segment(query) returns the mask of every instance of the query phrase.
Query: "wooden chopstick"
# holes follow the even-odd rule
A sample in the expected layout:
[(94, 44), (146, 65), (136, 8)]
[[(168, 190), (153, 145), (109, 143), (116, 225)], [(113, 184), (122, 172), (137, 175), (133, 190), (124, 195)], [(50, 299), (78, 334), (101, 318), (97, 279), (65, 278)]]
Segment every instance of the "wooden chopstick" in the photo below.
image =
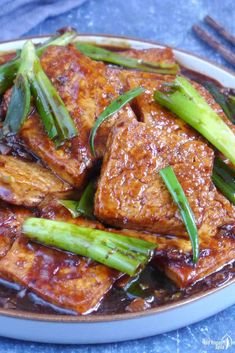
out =
[(204, 17), (204, 21), (211, 27), (219, 34), (225, 39), (232, 44), (235, 45), (235, 36), (227, 31), (223, 26), (219, 24), (216, 20), (211, 17), (207, 15), (207, 16)]
[(207, 45), (216, 50), (224, 59), (235, 67), (235, 54), (225, 46), (218, 41), (215, 37), (211, 35), (206, 31), (197, 25), (195, 25), (192, 27), (197, 36), (206, 43), (207, 43)]

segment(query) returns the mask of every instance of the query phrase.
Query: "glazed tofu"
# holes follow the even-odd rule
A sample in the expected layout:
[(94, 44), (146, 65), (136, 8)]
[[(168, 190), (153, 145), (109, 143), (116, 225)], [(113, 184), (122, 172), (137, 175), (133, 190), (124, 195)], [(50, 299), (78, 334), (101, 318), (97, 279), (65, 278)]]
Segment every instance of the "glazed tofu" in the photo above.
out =
[(187, 288), (192, 285), (210, 275), (220, 270), (234, 261), (235, 255), (235, 209), (224, 196), (214, 190), (215, 194), (213, 199), (208, 206), (205, 213), (203, 224), (199, 230), (199, 239), (200, 253), (198, 262), (195, 265), (192, 261), (192, 247), (189, 239), (177, 236), (162, 235), (125, 229), (121, 230), (122, 234), (143, 239), (156, 244), (156, 249), (152, 260), (152, 264), (164, 272), (166, 276), (170, 278), (178, 288), (182, 289)]
[(193, 264), (192, 259), (192, 255), (190, 251), (186, 252), (182, 251), (182, 247), (187, 248), (191, 247), (189, 241), (183, 240), (178, 238), (176, 239), (160, 239), (161, 244), (156, 252), (153, 262), (157, 268), (162, 270), (179, 288), (186, 288), (192, 285), (210, 275), (220, 270), (234, 261), (235, 256), (234, 225), (231, 227), (224, 227), (214, 236), (210, 238), (207, 238), (207, 242), (201, 242), (200, 247), (200, 256), (197, 263)]
[[(147, 73), (138, 72), (132, 73), (128, 71), (116, 73), (126, 86), (127, 89), (132, 89), (140, 86), (146, 89), (143, 95), (136, 97), (132, 104), (134, 110), (139, 120), (151, 125), (153, 125), (161, 129), (168, 128), (169, 135), (173, 131), (177, 131), (183, 133), (187, 133), (190, 138), (199, 139), (206, 142), (202, 136), (176, 115), (160, 105), (154, 99), (154, 90), (162, 90), (164, 85), (173, 81), (175, 77), (171, 75), (155, 75)], [(191, 83), (214, 111), (216, 112), (235, 133), (235, 125), (227, 118), (219, 104), (214, 99), (207, 89), (201, 85), (191, 80)]]
[(3, 202), (0, 202), (0, 259), (5, 256), (12, 245), (16, 237), (20, 234), (21, 226), (24, 220), (28, 217), (30, 217), (31, 213), (29, 210), (23, 208), (11, 206)]
[(0, 199), (13, 204), (33, 207), (40, 203), (47, 195), (58, 193), (62, 193), (71, 190), (71, 186), (59, 179), (47, 169), (34, 162), (25, 161), (12, 156), (6, 156), (0, 155)]
[[(52, 141), (48, 138), (40, 119), (37, 114), (32, 114), (23, 126), (20, 132), (20, 137), (32, 152), (37, 156), (53, 171), (60, 177), (73, 186), (79, 188), (83, 186), (88, 175), (94, 166), (96, 160), (91, 154), (89, 143), (89, 139), (90, 133), (96, 119), (103, 110), (119, 95), (122, 85), (117, 77), (115, 84), (110, 82), (107, 68), (103, 63), (93, 61), (82, 54), (72, 46), (66, 47), (49, 47), (42, 56), (41, 60), (42, 66), (58, 91), (76, 125), (78, 132), (78, 136), (68, 141), (61, 147), (57, 150)], [(98, 158), (102, 157), (105, 151), (108, 134), (113, 123), (120, 118), (127, 120), (135, 119), (135, 116), (128, 104), (100, 127), (97, 133), (95, 141), (95, 147)]]
[(195, 216), (197, 227), (201, 226), (208, 202), (214, 153), (205, 143), (194, 139), (190, 140), (187, 134), (169, 133), (167, 129), (159, 129), (144, 123), (134, 122), (132, 124), (122, 123), (116, 125), (109, 139), (95, 198), (95, 213), (98, 218), (108, 224), (116, 226), (140, 230), (146, 230), (162, 234), (168, 234), (181, 235), (185, 234), (185, 228), (176, 205), (173, 200), (159, 174), (159, 170), (171, 164), (185, 192)]
[(98, 308), (100, 301), (106, 293), (112, 286), (113, 283), (119, 276), (118, 272), (107, 267), (92, 261), (87, 258), (77, 256), (73, 254), (53, 249), (34, 243), (23, 237), (19, 237), (15, 242), (4, 258), (0, 259), (0, 273), (2, 277), (9, 281), (14, 281), (26, 287), (34, 292), (47, 301), (60, 307), (72, 310), (80, 314), (86, 314)]
[(158, 268), (162, 269), (167, 276), (172, 279), (179, 288), (185, 288), (203, 279), (209, 275), (218, 271), (227, 265), (233, 262), (235, 257), (235, 207), (221, 194), (213, 188), (209, 194), (214, 197), (210, 201), (206, 209), (203, 223), (199, 230), (199, 241), (200, 255), (197, 263), (193, 265), (192, 258), (192, 249), (190, 240), (174, 236), (170, 237), (165, 237), (161, 236), (156, 238), (156, 242), (159, 244), (154, 256), (154, 263)]
[[(103, 265), (95, 262), (90, 259), (44, 246), (33, 242), (21, 235), (21, 226), (26, 217), (30, 217), (31, 213), (26, 210), (22, 210), (17, 207), (4, 208), (0, 210), (0, 258), (4, 256), (0, 261), (0, 277), (5, 279), (11, 282), (15, 282), (27, 288), (38, 295), (45, 300), (62, 308), (69, 309), (80, 314), (86, 314), (98, 308), (100, 302), (104, 296), (111, 288), (116, 279), (122, 275), (117, 271)], [(91, 221), (81, 217), (73, 219), (68, 211), (58, 203), (58, 199), (50, 194), (40, 205), (37, 211), (37, 215), (41, 214), (41, 217), (73, 223), (82, 226), (92, 227), (98, 229), (105, 229), (99, 222)]]
[[(234, 220), (233, 223), (223, 226), (219, 229), (217, 229), (217, 233), (212, 236), (201, 236), (199, 240), (200, 244), (200, 254), (198, 262), (195, 265), (192, 261), (192, 249), (190, 240), (176, 236), (167, 236), (128, 230), (122, 230), (122, 234), (135, 237), (155, 243), (156, 243), (156, 249), (151, 264), (163, 272), (166, 276), (170, 278), (178, 288), (183, 289), (188, 287), (225, 267), (233, 262), (235, 257), (235, 242), (234, 238), (235, 230)], [(220, 223), (223, 223), (222, 218)]]
[(147, 49), (143, 49), (141, 50), (134, 49), (130, 49), (123, 51), (118, 52), (123, 56), (130, 57), (148, 62), (156, 63), (157, 62), (163, 62), (167, 64), (176, 64), (176, 61), (173, 52), (171, 48), (162, 48), (164, 49), (156, 48), (151, 48)]

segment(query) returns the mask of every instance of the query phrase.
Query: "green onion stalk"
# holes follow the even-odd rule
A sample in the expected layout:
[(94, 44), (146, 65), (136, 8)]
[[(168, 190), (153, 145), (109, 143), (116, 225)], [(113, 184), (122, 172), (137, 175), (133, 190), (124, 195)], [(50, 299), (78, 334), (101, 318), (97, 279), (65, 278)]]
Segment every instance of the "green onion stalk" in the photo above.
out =
[(125, 236), (114, 233), (84, 227), (80, 227), (73, 224), (62, 222), (38, 218), (29, 218), (23, 223), (22, 231), (27, 237), (40, 243), (74, 253), (80, 255), (88, 257), (107, 266), (132, 276), (141, 271), (151, 258), (151, 257), (156, 246), (157, 245), (140, 239)]
[(220, 158), (216, 157), (214, 161), (214, 164), (212, 176), (212, 180), (215, 185), (221, 192), (225, 197), (235, 205), (235, 171), (221, 160)]
[[(20, 66), (21, 59), (21, 55), (20, 51), (19, 51), (14, 59), (11, 60), (0, 66), (0, 95), (4, 94), (6, 90), (12, 86), (18, 70)], [(59, 36), (53, 37), (49, 40), (47, 42), (43, 43), (36, 48), (36, 52), (38, 56), (41, 56), (43, 52), (48, 46), (55, 45), (62, 45), (62, 46), (66, 45), (70, 43), (74, 40), (76, 36), (76, 32), (74, 31), (69, 31)]]
[(172, 167), (168, 166), (167, 168), (161, 169), (159, 173), (163, 180), (174, 201), (177, 205), (189, 236), (192, 245), (193, 257), (193, 262), (196, 263), (199, 257), (199, 246), (198, 233), (197, 229), (194, 215), (183, 189), (176, 176)]
[(95, 180), (91, 180), (88, 184), (83, 193), (79, 201), (71, 200), (60, 200), (59, 203), (67, 209), (71, 214), (73, 218), (76, 218), (82, 215), (92, 219), (94, 218), (94, 203), (95, 189), (96, 191), (95, 184), (96, 184)]
[(156, 90), (154, 96), (156, 102), (169, 109), (190, 125), (200, 133), (226, 157), (235, 165), (235, 136), (233, 132), (227, 124), (223, 120), (208, 104), (205, 100), (186, 78), (179, 76), (171, 83), (168, 83), (164, 92)]
[(30, 108), (31, 93), (30, 92), (30, 85), (28, 77), (28, 72), (31, 72), (33, 68), (33, 63), (32, 59), (28, 54), (27, 50), (25, 50), (26, 44), (20, 54), (19, 62), (20, 64), (16, 76), (7, 112), (6, 117), (3, 124), (3, 135), (16, 134), (20, 129), (29, 114)]
[(230, 94), (226, 95), (222, 93), (220, 88), (216, 86), (213, 82), (208, 82), (204, 84), (203, 84), (211, 94), (217, 103), (220, 105), (228, 119), (234, 124), (235, 124), (235, 97), (231, 95)]
[(18, 71), (7, 114), (2, 131), (9, 131), (13, 133), (17, 133), (28, 115), (30, 106), (30, 96), (33, 95), (36, 108), (41, 118), (49, 138), (53, 140), (57, 147), (65, 142), (65, 140), (73, 138), (78, 133), (73, 121), (64, 103), (53, 85), (45, 73), (42, 68), (34, 46), (31, 41), (27, 41), (24, 45), (21, 54), (19, 71)]
[(88, 43), (75, 42), (74, 44), (78, 50), (87, 56), (94, 60), (99, 61), (107, 62), (116, 65), (128, 68), (137, 69), (142, 71), (155, 73), (160, 74), (171, 74), (173, 75), (177, 73), (179, 69), (178, 65), (175, 63), (171, 63), (167, 61), (149, 62), (139, 59), (124, 56), (119, 54)]
[(94, 156), (96, 155), (95, 150), (94, 142), (97, 131), (101, 124), (107, 119), (122, 108), (125, 105), (133, 99), (145, 91), (142, 87), (138, 87), (128, 91), (122, 95), (121, 95), (111, 102), (99, 116), (95, 122), (95, 123), (91, 131), (90, 138), (90, 146), (92, 153)]

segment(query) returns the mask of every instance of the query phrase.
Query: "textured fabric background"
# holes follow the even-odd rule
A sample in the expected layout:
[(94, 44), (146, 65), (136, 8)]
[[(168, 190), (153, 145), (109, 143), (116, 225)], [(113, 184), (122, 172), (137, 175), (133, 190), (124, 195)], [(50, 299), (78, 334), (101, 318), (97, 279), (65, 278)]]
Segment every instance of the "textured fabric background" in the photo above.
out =
[(82, 4), (85, 0), (18, 0), (1, 0), (0, 3), (1, 7), (0, 14), (0, 25), (1, 27), (0, 40), (7, 40), (12, 38), (17, 34), (18, 37), (35, 27), (37, 25), (41, 23), (46, 19), (51, 16), (56, 16), (64, 13)]
[[(13, 33), (9, 31), (9, 37), (16, 38), (23, 34), (28, 35), (50, 33), (55, 32), (58, 28), (70, 25), (77, 28), (80, 33), (107, 33), (131, 36), (159, 41), (174, 47), (188, 50), (231, 68), (227, 63), (194, 36), (190, 27), (195, 23), (202, 24), (203, 17), (207, 14), (213, 16), (235, 34), (235, 0), (229, 0), (111, 0), (87, 0), (83, 5), (53, 18), (53, 8), (50, 12), (51, 16), (42, 23), (38, 24), (29, 31), (24, 25), (24, 22), (17, 22), (18, 26)], [(204, 345), (205, 339), (219, 340), (226, 334), (230, 335), (235, 342), (235, 306), (234, 306), (212, 317), (191, 326), (169, 333), (145, 339), (129, 342), (90, 346), (66, 346), (50, 345), (16, 341), (5, 338), (0, 338), (0, 353), (54, 353), (58, 352), (69, 353), (163, 353), (215, 353), (215, 347), (211, 345)], [(234, 345), (225, 352), (235, 352)], [(8, 26), (5, 22), (4, 33), (8, 33)], [(13, 10), (12, 15), (17, 20)]]

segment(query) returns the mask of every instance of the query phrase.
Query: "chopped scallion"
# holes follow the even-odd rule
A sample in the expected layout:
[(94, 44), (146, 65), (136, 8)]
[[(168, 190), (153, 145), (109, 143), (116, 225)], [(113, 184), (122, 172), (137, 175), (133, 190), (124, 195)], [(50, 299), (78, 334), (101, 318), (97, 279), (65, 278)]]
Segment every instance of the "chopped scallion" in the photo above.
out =
[(63, 250), (72, 252), (79, 255), (86, 256), (105, 265), (132, 276), (141, 271), (151, 258), (153, 251), (157, 245), (143, 240), (118, 234), (90, 228), (80, 227), (73, 224), (39, 218), (29, 218), (23, 223), (22, 232), (31, 239), (42, 243), (48, 246), (56, 247)]
[(151, 62), (147, 62), (143, 60), (124, 56), (119, 54), (102, 48), (88, 43), (75, 42), (74, 44), (78, 50), (82, 52), (85, 55), (89, 57), (94, 60), (106, 62), (124, 67), (136, 69), (147, 72), (150, 72), (160, 74), (176, 74), (179, 68), (178, 65), (174, 63), (170, 63), (166, 61)]
[(74, 219), (81, 215), (91, 218), (94, 218), (94, 205), (95, 185), (95, 180), (91, 180), (88, 184), (83, 193), (79, 201), (69, 200), (61, 200), (59, 201), (64, 207), (68, 209)]
[(215, 185), (221, 192), (225, 197), (235, 205), (235, 171), (221, 160), (220, 158), (216, 157), (214, 161), (214, 166), (213, 170), (212, 179)]
[(177, 178), (172, 167), (170, 166), (160, 170), (160, 174), (164, 182), (174, 201), (177, 205), (179, 209), (181, 216), (186, 228), (190, 238), (192, 246), (193, 256), (193, 262), (197, 263), (199, 255), (199, 248), (198, 233), (193, 212), (192, 211), (182, 187)]
[(137, 87), (121, 95), (113, 101), (110, 104), (99, 116), (95, 122), (95, 123), (91, 131), (90, 138), (90, 147), (93, 154), (95, 156), (94, 140), (97, 131), (100, 126), (105, 120), (118, 111), (125, 105), (133, 99), (145, 91), (142, 87)]
[(227, 124), (223, 120), (208, 104), (205, 100), (186, 78), (179, 76), (171, 84), (167, 84), (166, 91), (155, 91), (154, 98), (160, 104), (166, 107), (198, 131), (226, 157), (235, 165), (235, 136), (233, 132)]

